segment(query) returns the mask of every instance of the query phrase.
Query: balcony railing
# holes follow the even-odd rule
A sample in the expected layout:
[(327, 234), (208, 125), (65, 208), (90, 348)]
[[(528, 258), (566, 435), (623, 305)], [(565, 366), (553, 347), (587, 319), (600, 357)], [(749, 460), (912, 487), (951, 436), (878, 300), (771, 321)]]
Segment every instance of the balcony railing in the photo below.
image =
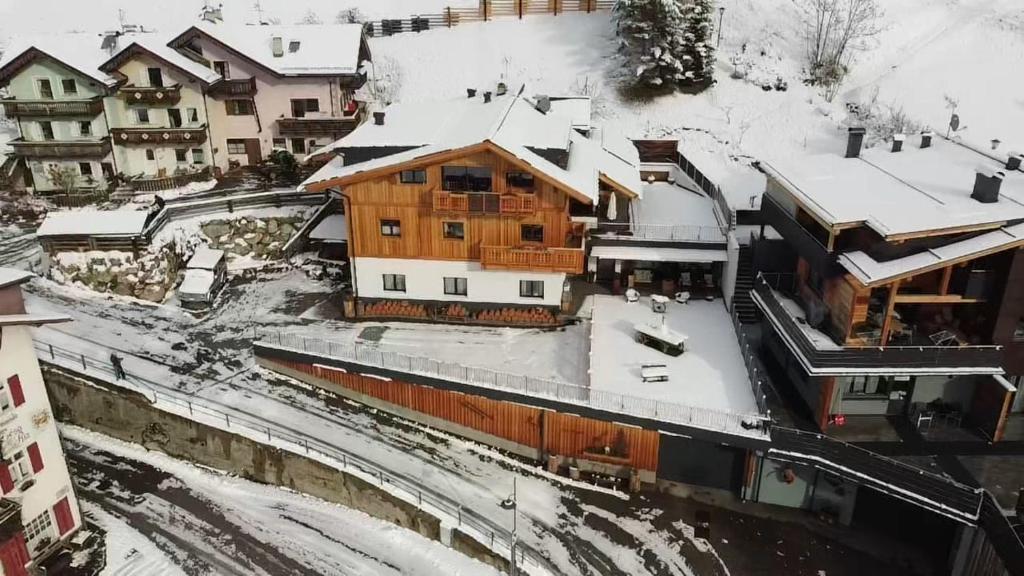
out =
[(620, 240), (624, 242), (639, 240), (673, 243), (700, 243), (723, 244), (727, 242), (726, 230), (719, 226), (681, 225), (672, 225), (600, 222), (595, 237), (605, 241), (616, 241)]
[(200, 144), (206, 141), (207, 137), (206, 126), (197, 127), (157, 128), (111, 128), (111, 134), (115, 143), (125, 145), (144, 144), (157, 146), (161, 145), (182, 144)]
[(118, 91), (118, 96), (130, 104), (171, 105), (175, 104), (181, 100), (180, 86), (176, 85), (164, 87), (143, 87), (131, 85), (122, 86)]
[(277, 120), (278, 132), (283, 136), (329, 136), (335, 138), (340, 138), (352, 132), (361, 122), (362, 114), (357, 112), (354, 116), (343, 118), (282, 118)]
[(481, 265), (486, 269), (507, 269), (552, 272), (562, 272), (572, 274), (579, 274), (583, 272), (585, 256), (583, 249), (569, 248), (540, 248), (495, 246), (481, 246)]
[(100, 140), (70, 141), (26, 141), (22, 139), (13, 140), (9, 142), (16, 155), (25, 158), (53, 159), (66, 158), (102, 158), (109, 154), (111, 150), (109, 138)]
[(6, 99), (0, 101), (3, 105), (5, 115), (9, 117), (34, 116), (95, 116), (103, 111), (103, 102), (101, 97), (88, 100), (28, 100)]
[(433, 196), (433, 210), (437, 212), (460, 212), (476, 214), (533, 214), (536, 210), (536, 196), (528, 194), (464, 193), (457, 193), (441, 191), (434, 191)]
[(768, 193), (762, 197), (761, 212), (764, 222), (776, 230), (797, 253), (807, 261), (814, 270), (827, 271), (834, 261), (833, 255), (829, 253), (826, 247), (780, 206)]
[(242, 96), (254, 96), (257, 92), (257, 87), (255, 78), (250, 78), (246, 79), (230, 79), (221, 81), (213, 85), (210, 89), (211, 96), (231, 96), (235, 97)]
[(983, 373), (1000, 373), (1002, 363), (1002, 346), (851, 346), (817, 347), (780, 300), (764, 275), (758, 275), (752, 295), (754, 300), (797, 357), (802, 359), (809, 373), (820, 374), (861, 373), (866, 370), (876, 371), (880, 369), (957, 370), (971, 369)]

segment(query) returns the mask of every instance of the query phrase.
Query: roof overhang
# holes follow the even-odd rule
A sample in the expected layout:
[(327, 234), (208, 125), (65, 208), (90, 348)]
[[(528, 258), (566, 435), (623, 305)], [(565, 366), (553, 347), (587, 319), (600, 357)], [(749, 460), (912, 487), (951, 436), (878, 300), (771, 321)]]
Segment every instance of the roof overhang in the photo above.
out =
[(19, 326), (39, 326), (48, 324), (63, 323), (72, 321), (71, 317), (60, 315), (19, 314), (12, 315), (0, 315), (0, 327)]
[(112, 73), (125, 63), (139, 55), (145, 55), (159, 62), (184, 74), (200, 83), (204, 87), (208, 87), (210, 83), (187, 70), (167, 60), (141, 45), (136, 42), (133, 42), (121, 50), (101, 65), (99, 69), (108, 73)]
[(59, 59), (36, 47), (29, 47), (0, 69), (0, 85), (6, 85), (19, 72), (34, 61), (41, 58), (48, 58), (64, 66), (96, 81), (105, 86), (110, 86), (109, 79), (99, 78), (94, 71), (82, 70)]

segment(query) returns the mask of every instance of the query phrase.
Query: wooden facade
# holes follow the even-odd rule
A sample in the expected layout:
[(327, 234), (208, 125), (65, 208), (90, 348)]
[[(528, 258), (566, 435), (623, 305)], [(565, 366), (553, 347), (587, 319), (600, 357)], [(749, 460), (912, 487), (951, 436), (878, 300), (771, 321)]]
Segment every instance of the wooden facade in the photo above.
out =
[[(349, 200), (347, 215), (351, 234), (350, 257), (404, 258), (411, 259), (481, 261), (485, 247), (511, 249), (528, 249), (537, 254), (553, 254), (548, 249), (571, 250), (573, 255), (529, 258), (520, 261), (523, 269), (581, 273), (583, 266), (582, 238), (578, 229), (573, 227), (569, 214), (569, 194), (538, 174), (524, 163), (516, 163), (490, 150), (480, 149), (459, 156), (445, 158), (426, 165), (394, 165), (388, 173), (345, 186), (343, 192)], [(444, 190), (442, 166), (486, 167), (491, 169), (492, 190), (487, 194), (464, 193)], [(507, 185), (507, 173), (529, 172), (535, 177), (533, 191)], [(401, 170), (425, 170), (425, 183), (401, 183)], [(542, 226), (542, 240), (523, 240), (522, 225)], [(400, 234), (384, 235), (381, 222), (386, 220), (399, 222)], [(461, 224), (462, 238), (445, 235), (446, 223)], [(472, 196), (491, 196), (495, 202), (487, 203), (481, 197), (479, 209), (474, 209)]]

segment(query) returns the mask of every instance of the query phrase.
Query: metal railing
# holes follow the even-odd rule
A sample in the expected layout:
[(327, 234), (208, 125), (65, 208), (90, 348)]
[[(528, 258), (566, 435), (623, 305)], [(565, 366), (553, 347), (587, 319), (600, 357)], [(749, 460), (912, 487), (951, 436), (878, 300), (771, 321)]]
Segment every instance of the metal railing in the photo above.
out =
[(527, 15), (546, 14), (557, 15), (566, 12), (583, 12), (587, 13), (610, 10), (616, 0), (479, 0), (478, 7), (446, 7), (438, 14), (422, 14), (400, 19), (385, 19), (366, 23), (366, 34), (372, 37), (387, 36), (402, 33), (427, 31), (433, 28), (450, 28), (461, 23), (488, 21), (498, 17), (515, 17), (522, 18)]
[[(414, 478), (384, 467), (337, 446), (327, 444), (316, 438), (292, 429), (286, 429), (270, 420), (235, 409), (229, 411), (213, 406), (213, 402), (179, 392), (167, 386), (133, 373), (128, 373), (125, 379), (119, 381), (115, 376), (115, 370), (108, 360), (96, 358), (52, 344), (38, 338), (33, 342), (41, 363), (87, 376), (94, 370), (104, 375), (104, 381), (144, 394), (153, 405), (204, 424), (243, 435), (258, 442), (264, 442), (300, 455), (329, 459), (338, 470), (361, 474), (405, 501), (416, 504), (420, 508), (429, 507), (437, 510), (455, 520), (458, 527), (471, 530), (484, 539), (490, 549), (503, 552), (511, 549), (512, 533), (487, 516), (463, 507), (455, 498), (422, 485)], [(547, 573), (557, 573), (550, 561), (530, 546), (518, 539), (516, 546), (518, 565), (539, 568)]]
[(734, 307), (731, 313), (731, 317), (743, 360), (747, 371), (752, 393), (759, 411), (768, 418), (771, 419), (771, 413), (768, 407), (765, 386), (767, 372), (742, 328), (738, 313)]
[(10, 118), (21, 116), (95, 116), (103, 111), (103, 100), (101, 96), (93, 99), (83, 100), (18, 100), (13, 98), (0, 100), (6, 116)]
[(261, 352), (260, 348), (275, 349), (410, 374), (419, 375), (488, 390), (501, 391), (548, 399), (608, 412), (725, 433), (768, 440), (771, 419), (759, 414), (742, 414), (669, 402), (594, 389), (584, 386), (433, 359), (384, 350), (377, 347), (358, 343), (338, 342), (277, 331), (258, 330), (253, 346), (258, 357)]
[(720, 226), (648, 224), (600, 222), (593, 236), (605, 240), (644, 240), (653, 241), (709, 243), (723, 244), (727, 242), (727, 231)]

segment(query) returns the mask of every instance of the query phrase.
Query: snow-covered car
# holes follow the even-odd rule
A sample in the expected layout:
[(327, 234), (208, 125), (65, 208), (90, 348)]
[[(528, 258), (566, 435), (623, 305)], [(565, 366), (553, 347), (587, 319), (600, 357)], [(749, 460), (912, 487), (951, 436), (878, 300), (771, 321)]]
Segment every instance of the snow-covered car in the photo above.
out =
[(196, 250), (187, 265), (184, 278), (178, 290), (178, 297), (184, 307), (199, 307), (212, 305), (215, 296), (226, 281), (226, 261), (224, 251), (201, 247)]

